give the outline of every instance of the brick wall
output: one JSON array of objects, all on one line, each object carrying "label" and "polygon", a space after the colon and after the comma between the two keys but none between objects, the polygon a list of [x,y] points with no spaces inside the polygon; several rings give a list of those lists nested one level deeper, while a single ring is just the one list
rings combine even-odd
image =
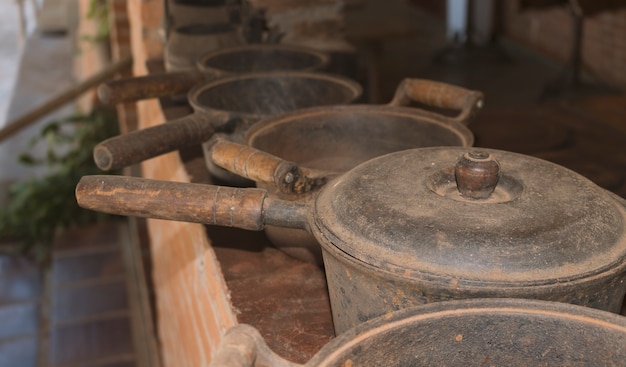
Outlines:
[{"label": "brick wall", "polygon": [[[573,35],[572,29],[573,21],[568,9],[564,7],[558,7],[542,9],[521,10],[518,0],[510,0],[504,2],[502,23],[503,31],[507,36],[562,63],[569,62]],[[620,87],[626,87],[626,9],[600,13],[587,17],[584,23],[584,38],[582,44],[582,59],[584,70],[606,83]]]},{"label": "brick wall", "polygon": [[[88,16],[91,0],[78,0],[79,24],[76,39],[79,52],[75,62],[75,72],[79,80],[84,80],[102,70],[110,64],[131,56],[130,37],[130,26],[127,14],[127,0],[107,0],[110,35],[110,43],[104,42],[96,43],[85,38],[97,35],[97,23]],[[121,131],[126,132],[136,129],[137,123],[136,111],[134,103],[116,106]],[[94,103],[97,103],[96,89],[94,88],[79,98],[77,102],[78,109],[84,113],[92,110]],[[120,77],[132,77],[132,70],[127,70],[119,74]]]},{"label": "brick wall", "polygon": [[[152,261],[152,277],[155,295],[157,327],[163,366],[194,367],[207,365],[224,332],[237,322],[229,300],[229,292],[224,281],[219,264],[202,225],[189,223],[154,220],[148,220]],[[146,60],[163,57],[163,45],[159,30],[163,13],[163,0],[133,0],[128,2],[128,18],[130,22],[130,38],[135,75],[147,75]],[[143,177],[173,181],[190,182],[178,153],[170,153],[142,163]],[[137,115],[140,129],[166,122],[157,99],[137,102]]]},{"label": "brick wall", "polygon": [[[130,29],[127,6],[127,0],[107,0],[110,29],[111,51],[111,57],[114,62],[119,61],[131,56]],[[116,107],[121,132],[124,133],[137,129],[137,115],[135,103],[128,104],[121,104]],[[119,76],[124,78],[133,76],[132,70],[121,72]]]},{"label": "brick wall", "polygon": [[[94,75],[105,68],[110,61],[108,46],[107,42],[95,42],[91,40],[97,33],[97,23],[88,17],[90,0],[80,0],[77,2],[78,12],[78,29],[75,37],[77,50],[77,56],[74,61],[74,72],[78,80],[84,80]],[[97,99],[95,89],[91,89],[78,98],[76,104],[79,111],[86,113],[92,110],[93,105]]]}]

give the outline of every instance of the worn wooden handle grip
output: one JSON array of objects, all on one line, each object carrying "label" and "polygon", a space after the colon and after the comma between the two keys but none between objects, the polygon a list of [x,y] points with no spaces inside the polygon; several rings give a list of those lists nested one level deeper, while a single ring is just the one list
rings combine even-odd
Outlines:
[{"label": "worn wooden handle grip", "polygon": [[96,145],[93,152],[94,160],[97,166],[103,170],[117,169],[132,165],[157,156],[188,146],[196,145],[210,139],[214,132],[213,120],[208,114],[200,113],[196,113],[159,125],[110,138]]},{"label": "worn wooden handle grip", "polygon": [[208,367],[246,367],[263,366],[286,367],[304,367],[307,365],[298,364],[284,359],[271,350],[258,330],[249,325],[240,323],[234,326],[226,332],[215,351],[215,354]]},{"label": "worn wooden handle grip", "polygon": [[415,79],[407,78],[402,81],[397,88],[394,97],[389,105],[398,106],[405,106],[409,105],[411,101],[434,107],[462,111],[457,119],[470,119],[482,108],[484,96],[481,92],[467,89],[442,82],[420,79]]},{"label": "worn wooden handle grip", "polygon": [[273,184],[281,191],[287,193],[293,193],[293,185],[296,180],[301,174],[300,170],[296,164],[259,150],[252,147],[243,145],[220,139],[212,146],[211,153],[211,158],[213,162],[221,167],[248,179],[258,182]]},{"label": "worn wooden handle grip", "polygon": [[145,99],[156,98],[186,93],[195,85],[204,81],[203,73],[196,71],[185,71],[187,72],[167,73],[154,74],[145,76],[120,79],[101,84],[98,88],[98,97],[105,105],[115,105],[121,103],[133,102]]},{"label": "worn wooden handle grip", "polygon": [[107,175],[96,175],[82,177],[76,188],[76,197],[79,207],[112,214],[217,225],[253,230],[262,230],[264,226],[263,205],[267,195],[266,190],[253,188],[235,188],[198,184],[152,180],[143,178]]}]

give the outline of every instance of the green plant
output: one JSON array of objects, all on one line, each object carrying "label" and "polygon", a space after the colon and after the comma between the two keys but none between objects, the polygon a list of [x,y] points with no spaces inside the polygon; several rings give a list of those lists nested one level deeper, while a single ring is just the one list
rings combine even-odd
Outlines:
[{"label": "green plant", "polygon": [[108,11],[107,4],[106,0],[90,0],[86,15],[87,19],[93,20],[95,22],[96,30],[95,34],[89,35],[83,35],[83,39],[89,42],[98,42],[108,40],[110,32],[110,27],[108,17]]},{"label": "green plant", "polygon": [[51,122],[43,128],[40,134],[31,141],[31,147],[44,141],[48,144],[45,157],[35,157],[28,153],[20,155],[18,159],[23,164],[33,166],[46,165],[49,172],[46,176],[15,184],[10,188],[8,205],[0,209],[0,238],[18,240],[20,244],[19,248],[3,249],[13,252],[17,251],[34,256],[41,260],[47,258],[54,236],[60,231],[69,227],[93,223],[108,217],[103,214],[82,209],[77,205],[74,194],[76,184],[83,175],[102,174],[93,162],[92,151],[96,144],[109,137],[117,134],[118,124],[112,111],[97,107],[89,115],[77,115],[63,120]]}]

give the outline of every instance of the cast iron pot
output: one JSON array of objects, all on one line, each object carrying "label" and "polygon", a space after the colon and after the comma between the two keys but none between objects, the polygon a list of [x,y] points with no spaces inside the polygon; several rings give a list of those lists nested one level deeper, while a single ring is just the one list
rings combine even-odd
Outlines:
[{"label": "cast iron pot", "polygon": [[541,159],[504,151],[458,147],[432,147],[395,152],[364,162],[323,186],[314,199],[303,203],[272,198],[266,190],[255,188],[242,189],[114,176],[83,177],[77,187],[77,200],[82,207],[116,214],[168,219],[260,230],[267,224],[309,230],[321,244],[335,329],[338,334],[364,321],[395,310],[438,301],[474,298],[522,298],[567,302],[619,313],[626,289],[626,204],[623,199],[599,187],[579,174]]},{"label": "cast iron pot", "polygon": [[263,72],[283,70],[302,71],[314,71],[321,70],[327,67],[330,58],[328,54],[310,48],[280,44],[248,44],[236,46],[226,47],[203,54],[196,63],[197,70],[180,72],[163,73],[137,77],[119,79],[104,83],[98,87],[98,96],[103,103],[111,105],[132,102],[144,99],[164,97],[188,92],[193,87],[203,82],[211,81],[221,77],[230,76],[243,73]]},{"label": "cast iron pot", "polygon": [[[135,164],[150,158],[188,146],[198,145],[210,139],[216,131],[228,133],[229,137],[237,142],[242,142],[244,132],[252,125],[264,117],[283,112],[306,107],[345,104],[352,102],[361,95],[361,86],[352,80],[338,76],[314,72],[276,71],[261,73],[251,73],[222,78],[196,86],[189,92],[188,99],[195,113],[167,123],[107,139],[96,146],[94,150],[94,159],[97,166],[103,170],[116,169]],[[238,176],[230,174],[212,171],[223,180],[237,182]]]},{"label": "cast iron pot", "polygon": [[[477,299],[471,300],[441,302],[407,309],[387,314],[351,329],[332,340],[317,353],[304,366],[315,367],[377,366],[394,367],[443,366],[447,367],[488,366],[626,366],[626,318],[603,311],[562,303],[516,299]],[[240,324],[227,331],[212,359],[210,367],[294,367],[303,366],[283,359],[271,351],[257,330],[247,324]]]},{"label": "cast iron pot", "polygon": [[164,53],[164,59],[165,69],[172,72],[179,71],[188,71],[196,69],[196,62],[200,57],[208,52],[222,48],[244,44],[245,41],[238,28],[231,24],[225,23],[220,24],[193,24],[174,28],[171,32],[165,46]]},{"label": "cast iron pot", "polygon": [[187,0],[166,0],[168,16],[167,14],[168,24],[171,27],[178,27],[195,24],[237,23],[236,19],[240,17],[241,6],[239,1],[215,0],[195,0],[191,1]]},{"label": "cast iron pot", "polygon": [[[253,149],[223,142],[216,144],[211,140],[203,145],[208,166],[213,163],[256,182],[257,187],[265,188],[272,196],[288,200],[305,200],[313,197],[313,193],[330,178],[338,175],[369,159],[396,151],[422,147],[439,146],[471,146],[474,140],[473,135],[466,126],[482,107],[483,97],[482,93],[439,82],[407,78],[400,83],[391,102],[386,105],[355,105],[316,107],[298,110],[266,118],[253,125],[245,134],[244,142]],[[307,262],[322,263],[322,257],[319,243],[306,231],[268,225],[264,230],[274,245],[291,256]],[[412,101],[423,105],[460,111],[456,117],[427,111],[421,108],[405,107]],[[265,153],[275,156],[278,160],[269,159]]]}]

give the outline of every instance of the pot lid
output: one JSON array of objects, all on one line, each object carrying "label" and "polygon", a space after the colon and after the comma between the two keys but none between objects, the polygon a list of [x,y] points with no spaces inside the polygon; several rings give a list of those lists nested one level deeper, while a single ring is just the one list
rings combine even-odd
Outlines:
[{"label": "pot lid", "polygon": [[315,204],[315,231],[333,245],[349,255],[370,265],[413,278],[444,280],[467,285],[485,283],[510,284],[514,286],[569,281],[605,271],[616,266],[624,266],[626,255],[626,238],[624,234],[626,211],[620,199],[577,173],[555,164],[537,158],[498,150],[456,147],[417,148],[389,154],[361,164],[326,186],[317,198]]}]

